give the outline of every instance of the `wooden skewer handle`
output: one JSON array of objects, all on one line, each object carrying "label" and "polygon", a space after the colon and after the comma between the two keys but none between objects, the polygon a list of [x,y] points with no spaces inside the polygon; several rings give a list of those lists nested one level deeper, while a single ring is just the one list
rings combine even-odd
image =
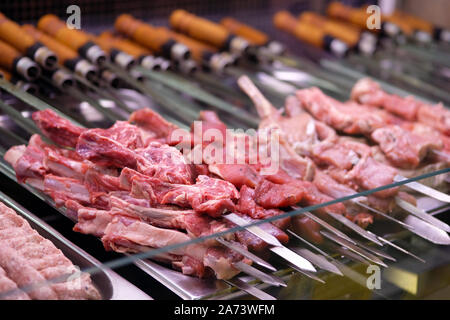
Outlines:
[{"label": "wooden skewer handle", "polygon": [[0,78],[2,78],[13,84],[18,88],[31,94],[34,95],[39,91],[39,89],[36,84],[26,81],[12,74],[8,71],[4,69],[0,68]]},{"label": "wooden skewer handle", "polygon": [[355,8],[341,4],[340,2],[332,2],[327,9],[327,15],[332,18],[345,21],[354,24],[359,27],[365,30],[368,30],[375,33],[379,33],[380,30],[383,35],[387,35],[394,38],[398,36],[402,32],[407,34],[411,32],[411,30],[408,26],[401,22],[397,19],[385,16],[381,16],[382,22],[380,29],[369,29],[368,27],[368,23],[370,16],[366,9],[366,7],[362,8]]},{"label": "wooden skewer handle", "polygon": [[367,29],[367,20],[369,16],[364,10],[360,10],[352,7],[343,5],[339,2],[332,2],[327,9],[327,15],[333,18],[343,20],[354,24],[363,29]]},{"label": "wooden skewer handle", "polygon": [[67,28],[66,24],[56,16],[52,14],[46,14],[40,18],[37,25],[38,29],[48,34],[59,41],[63,43],[74,50],[77,51],[89,41],[89,37],[85,34],[74,29]]},{"label": "wooden skewer handle", "polygon": [[71,48],[56,40],[50,36],[44,33],[37,29],[33,25],[22,25],[22,29],[36,40],[42,43],[46,46],[56,54],[60,63],[76,73],[81,76],[88,79],[93,79],[97,72],[96,68],[91,64],[87,61],[79,57],[78,53]]},{"label": "wooden skewer handle", "polygon": [[224,26],[194,15],[184,10],[175,10],[171,15],[169,20],[171,27],[179,32],[184,34],[199,41],[204,42],[212,46],[221,51],[230,51],[239,55],[245,52],[249,46],[249,42],[243,38],[229,32]]},{"label": "wooden skewer handle", "polygon": [[25,32],[36,40],[42,43],[55,53],[57,55],[60,62],[62,64],[69,60],[77,58],[78,56],[77,52],[60,42],[49,36],[37,29],[31,25],[27,24],[22,26],[22,28]]},{"label": "wooden skewer handle", "polygon": [[316,47],[329,51],[338,56],[344,56],[348,51],[348,46],[343,42],[327,33],[324,29],[318,27],[312,24],[306,23],[302,21],[299,21],[287,11],[281,11],[276,13],[273,19],[274,24],[278,29],[283,30],[291,34],[297,38]]},{"label": "wooden skewer handle", "polygon": [[327,33],[343,41],[350,46],[356,46],[361,36],[361,32],[360,29],[350,26],[328,19],[313,12],[306,11],[302,13],[299,17],[299,21],[304,22],[308,24],[314,25],[322,29]]},{"label": "wooden skewer handle", "polygon": [[22,56],[18,50],[17,50],[13,47],[5,42],[0,40],[0,66],[5,69],[9,71],[15,70],[14,69],[14,65],[16,61],[17,60],[21,58]]},{"label": "wooden skewer handle", "polygon": [[412,36],[414,29],[412,26],[403,19],[399,18],[398,16],[392,15],[387,15],[389,16],[384,15],[383,17],[382,15],[382,21],[385,22],[389,22],[395,25],[400,28],[401,31],[407,36]]},{"label": "wooden skewer handle", "polygon": [[106,60],[106,56],[105,52],[92,42],[89,35],[79,30],[68,28],[65,23],[56,16],[52,14],[47,14],[40,18],[37,25],[38,29],[46,33],[65,45],[78,52],[78,54],[92,62],[92,63],[100,65]]},{"label": "wooden skewer handle", "polygon": [[22,30],[18,24],[12,21],[2,14],[0,12],[0,38],[6,42],[10,44],[18,50],[24,55],[28,49],[34,45],[36,41]]},{"label": "wooden skewer handle", "polygon": [[181,43],[182,43],[188,47],[191,53],[191,56],[193,60],[200,64],[204,61],[203,60],[217,52],[217,49],[211,46],[204,43],[198,41],[182,34],[174,32],[165,28],[161,27],[157,30],[164,30],[164,32],[168,32],[174,39]]},{"label": "wooden skewer handle", "polygon": [[15,22],[7,18],[7,17],[0,13],[0,38],[11,45],[18,50],[21,54],[26,55],[33,59],[46,69],[52,69],[56,68],[57,58],[53,52],[29,35]]},{"label": "wooden skewer handle", "polygon": [[0,68],[0,78],[2,78],[2,77],[8,81],[11,81],[12,77],[12,74],[10,72],[3,68]]},{"label": "wooden skewer handle", "polygon": [[224,17],[219,23],[224,26],[228,31],[241,37],[246,39],[248,41],[253,45],[258,45],[262,46],[267,44],[269,40],[268,35],[261,31],[247,25],[233,18],[229,17]]},{"label": "wooden skewer handle", "polygon": [[109,54],[111,61],[112,61],[123,68],[128,69],[135,65],[136,61],[133,56],[123,51],[115,46],[113,42],[103,37],[95,37],[91,37],[95,43],[100,46],[100,48]]},{"label": "wooden skewer handle", "polygon": [[115,20],[115,29],[132,39],[141,45],[153,51],[166,57],[175,59],[176,60],[184,60],[189,58],[190,53],[187,47],[175,41],[168,32],[165,32],[134,18],[130,15],[126,14],[122,14]]},{"label": "wooden skewer handle", "polygon": [[279,29],[287,32],[293,35],[297,38],[319,48],[324,48],[324,44],[325,32],[311,24],[300,21],[298,22],[296,18],[286,11],[279,11],[274,17],[274,25]]},{"label": "wooden skewer handle", "polygon": [[394,16],[405,21],[405,23],[409,24],[413,29],[420,30],[429,33],[431,36],[433,33],[435,28],[434,27],[431,23],[418,17],[401,12],[397,10],[398,11],[394,11],[393,16]]},{"label": "wooden skewer handle", "polygon": [[231,35],[224,27],[208,20],[191,14],[184,10],[175,10],[171,15],[169,21],[172,28],[195,39],[212,45],[219,49],[223,49],[225,46]]},{"label": "wooden skewer handle", "polygon": [[128,39],[117,37],[106,31],[102,33],[99,37],[104,39],[105,41],[109,41],[113,47],[126,53],[130,55],[135,58],[138,63],[145,68],[153,70],[162,68],[166,70],[170,64],[168,61],[160,57],[157,58],[153,56],[152,52],[146,48]]},{"label": "wooden skewer handle", "polygon": [[441,28],[433,25],[433,24],[425,20],[413,15],[398,11],[394,11],[393,15],[401,19],[406,23],[413,29],[416,34],[419,34],[418,38],[425,38],[422,40],[428,41],[432,38],[438,41],[450,42],[450,30]]},{"label": "wooden skewer handle", "polygon": [[142,56],[150,55],[151,51],[142,46],[141,46],[134,42],[127,39],[123,39],[121,38],[115,37],[108,32],[104,32],[97,38],[103,41],[109,41],[110,45],[131,55],[135,58],[138,58]]},{"label": "wooden skewer handle", "polygon": [[27,57],[24,57],[20,52],[10,45],[0,39],[0,67],[4,68],[10,72],[15,72],[21,75],[28,80],[34,80],[39,77],[40,72],[40,68],[37,64]]}]

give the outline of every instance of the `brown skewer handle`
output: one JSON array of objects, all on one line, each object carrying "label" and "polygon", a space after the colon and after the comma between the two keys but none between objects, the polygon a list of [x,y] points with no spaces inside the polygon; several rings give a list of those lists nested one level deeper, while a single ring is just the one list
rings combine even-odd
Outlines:
[{"label": "brown skewer handle", "polygon": [[[397,16],[391,15],[383,15],[381,16],[382,26],[380,27],[384,28],[384,24],[393,25],[397,27],[401,32],[403,35],[401,36],[412,37],[413,35],[413,28],[402,19],[398,18]],[[358,10],[364,14],[368,16],[367,11],[368,5],[365,5],[358,9],[354,9],[354,10]]]},{"label": "brown skewer handle", "polygon": [[114,36],[109,32],[105,31],[96,38],[101,39],[104,41],[109,41],[110,45],[131,55],[136,59],[142,56],[151,54],[151,51],[144,47],[139,45],[138,44],[127,39]]},{"label": "brown skewer handle", "polygon": [[227,55],[222,54],[217,52],[217,49],[214,47],[204,43],[196,40],[187,36],[170,30],[159,26],[158,30],[162,30],[169,33],[173,38],[187,46],[191,52],[192,59],[198,64],[206,67],[206,68],[214,70],[216,72],[220,72],[232,63],[232,59]]},{"label": "brown skewer handle", "polygon": [[85,58],[96,65],[100,65],[106,61],[107,57],[104,51],[99,46],[92,42],[87,34],[79,30],[73,29],[69,29],[63,21],[62,21],[56,16],[52,14],[47,14],[40,18],[37,25],[40,30],[46,33],[79,53],[79,55]]},{"label": "brown skewer handle", "polygon": [[406,23],[411,26],[414,31],[416,39],[421,42],[427,42],[431,41],[431,37],[437,41],[450,42],[450,30],[434,26],[433,24],[425,20],[415,16],[396,10],[398,11],[394,11],[393,16],[397,17],[397,18],[402,20]]},{"label": "brown skewer handle", "polygon": [[413,28],[407,23],[404,20],[392,15],[384,15],[383,14],[382,19],[383,24],[388,23],[390,23],[397,26],[405,36],[410,37],[414,36],[413,35]]},{"label": "brown skewer handle", "polygon": [[101,47],[101,49],[108,53],[109,53],[111,61],[112,61],[120,67],[128,70],[136,64],[136,61],[133,56],[115,47],[113,43],[104,38],[98,37],[92,37],[93,41]]},{"label": "brown skewer handle", "polygon": [[171,65],[170,61],[162,57],[158,56],[159,57],[154,56],[152,52],[146,48],[128,39],[119,37],[114,37],[110,32],[105,32],[100,35],[114,42],[114,46],[123,51],[126,52],[134,57],[142,67],[152,70],[165,70],[169,69]]},{"label": "brown skewer handle", "polygon": [[264,33],[260,31],[246,25],[242,23],[231,17],[224,17],[219,23],[226,28],[230,32],[246,39],[253,45],[265,46],[269,41],[269,37]]},{"label": "brown skewer handle", "polygon": [[80,76],[89,80],[93,80],[97,74],[97,68],[87,61],[87,60],[80,58],[77,52],[60,42],[56,40],[50,36],[42,32],[31,25],[23,25],[22,28],[24,31],[36,40],[41,42],[53,51],[57,56],[60,64],[63,65],[73,71]]},{"label": "brown skewer handle", "polygon": [[138,63],[143,67],[152,70],[157,70],[162,69],[167,70],[170,65],[170,62],[162,58],[153,56],[151,52],[146,48],[141,46],[136,43],[124,38],[115,37],[111,33],[106,31],[101,34],[98,38],[100,38],[104,41],[109,41],[110,45],[117,49],[127,53],[135,58]]},{"label": "brown skewer handle", "polygon": [[303,12],[299,17],[299,21],[315,25],[320,28],[324,29],[325,31],[347,43],[350,46],[356,46],[358,41],[360,37],[360,33],[358,29],[354,28],[352,29],[343,25],[343,24],[335,22],[328,20],[324,17],[319,15],[312,12]]},{"label": "brown skewer handle", "polygon": [[136,19],[130,15],[126,14],[122,14],[116,19],[115,24],[116,30],[137,42],[139,44],[167,58],[179,61],[187,60],[190,56],[190,51],[186,46],[176,41],[166,32],[159,31],[154,27],[141,21]]},{"label": "brown skewer handle", "polygon": [[[121,50],[116,48],[108,39],[96,37],[92,35],[91,39],[101,47],[104,51],[109,53],[111,61],[120,67],[129,71],[129,74],[134,78],[142,82],[143,78],[141,73],[135,70],[130,70],[134,66],[136,65],[136,61],[134,57],[125,52]],[[113,87],[118,84],[115,84],[116,80],[111,80],[112,74],[102,72],[102,77],[106,79]]]},{"label": "brown skewer handle", "polygon": [[[411,28],[411,33],[412,33],[411,37],[416,41],[422,43],[430,43],[433,38],[433,34],[432,25],[425,22],[425,24],[420,23],[423,21],[417,21],[413,17],[410,21],[409,17],[398,11],[394,11],[391,16],[391,17],[400,21]],[[416,21],[419,23],[416,25]]]},{"label": "brown skewer handle", "polygon": [[8,43],[15,48],[22,54],[27,56],[34,60],[44,68],[50,70],[56,68],[57,62],[57,56],[53,52],[38,41],[31,37],[25,32],[21,28],[17,23],[7,18],[7,17],[0,13],[0,39]]},{"label": "brown skewer handle", "polygon": [[100,78],[108,85],[114,88],[118,88],[120,85],[120,80],[118,76],[114,73],[107,69],[102,69],[100,72]]},{"label": "brown skewer handle", "polygon": [[16,77],[13,75],[8,71],[4,69],[0,68],[0,78],[2,78],[8,81],[13,84],[17,87],[24,91],[34,95],[35,94],[39,91],[39,90],[38,86],[34,83],[32,83],[28,82]]},{"label": "brown skewer handle", "polygon": [[251,45],[262,46],[266,47],[269,51],[271,53],[275,55],[279,55],[283,54],[285,50],[285,46],[279,42],[274,40],[269,39],[269,36],[263,32],[241,22],[231,17],[224,17],[220,22],[228,31],[241,37],[247,40]]},{"label": "brown skewer handle", "polygon": [[[379,32],[380,30],[374,29],[372,30],[368,29],[367,25],[368,19],[370,16],[366,11],[366,9],[359,9],[344,5],[339,2],[332,2],[327,9],[327,15],[332,18],[349,22],[363,29],[368,30],[374,32]],[[381,34],[393,38],[397,38],[401,33],[399,26],[392,22],[387,21],[383,21],[381,24]]]},{"label": "brown skewer handle", "polygon": [[49,71],[45,71],[44,70],[43,75],[49,78],[55,87],[59,88],[60,89],[65,89],[74,86],[75,82],[74,78],[73,78],[72,74],[63,69],[59,68],[58,69]]},{"label": "brown skewer handle", "polygon": [[5,69],[4,68],[0,68],[0,78],[2,78],[6,80],[11,82],[11,80],[13,77],[11,73]]},{"label": "brown skewer handle", "polygon": [[345,23],[332,20],[312,12],[306,11],[299,15],[298,20],[305,23],[314,25],[323,30],[328,34],[346,43],[349,47],[354,48],[363,53],[368,54],[372,54],[376,48],[376,38],[369,33],[363,33],[361,29]]},{"label": "brown skewer handle", "polygon": [[287,11],[281,11],[274,15],[273,23],[279,29],[287,32],[293,35],[299,39],[312,45],[330,52],[338,56],[344,56],[348,51],[348,46],[340,40],[335,38],[328,34],[323,30],[311,24],[299,21]]},{"label": "brown skewer handle", "polygon": [[32,81],[38,78],[40,74],[40,69],[38,65],[33,61],[29,58],[21,55],[19,51],[18,51],[10,45],[0,40],[0,67],[1,67],[11,72],[15,72],[23,77],[28,81]]},{"label": "brown skewer handle", "polygon": [[172,28],[199,41],[207,43],[222,51],[229,51],[232,53],[240,55],[246,52],[249,46],[248,41],[231,33],[223,26],[203,18],[191,14],[184,10],[175,10],[171,15],[169,21]]}]

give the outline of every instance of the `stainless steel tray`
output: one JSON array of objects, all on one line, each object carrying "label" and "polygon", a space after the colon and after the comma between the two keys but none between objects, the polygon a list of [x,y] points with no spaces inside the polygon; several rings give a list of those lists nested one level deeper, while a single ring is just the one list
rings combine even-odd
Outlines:
[{"label": "stainless steel tray", "polygon": [[[57,231],[0,191],[0,201],[12,209],[28,221],[32,228],[37,231],[40,235],[49,240],[58,248],[63,252],[66,257],[82,270],[87,269],[100,268],[102,263],[65,238]],[[102,299],[107,300],[126,300],[130,299],[137,300],[151,300],[153,299],[135,286],[110,269],[103,269],[91,275],[94,284],[101,293]]]}]

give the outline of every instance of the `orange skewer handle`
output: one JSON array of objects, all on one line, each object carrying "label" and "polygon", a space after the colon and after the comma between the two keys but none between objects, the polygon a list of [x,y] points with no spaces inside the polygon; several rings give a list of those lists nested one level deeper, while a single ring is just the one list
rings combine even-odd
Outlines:
[{"label": "orange skewer handle", "polygon": [[93,41],[99,45],[104,51],[109,53],[111,61],[112,61],[116,64],[125,69],[129,69],[137,63],[133,56],[117,48],[112,42],[105,38],[99,37],[92,37]]},{"label": "orange skewer handle", "polygon": [[0,39],[1,39],[18,50],[21,54],[26,55],[33,59],[46,69],[55,69],[58,62],[55,54],[41,43],[30,36],[25,32],[21,28],[17,23],[9,19],[0,12]]},{"label": "orange skewer handle", "polygon": [[159,27],[156,29],[161,31],[169,33],[174,39],[181,43],[182,43],[188,47],[191,53],[191,57],[198,63],[202,63],[203,59],[204,59],[204,55],[211,55],[218,51],[217,49],[207,44],[198,41],[194,39],[179,33],[177,33],[163,27]]},{"label": "orange skewer handle", "polygon": [[366,10],[366,8],[355,8],[348,6],[344,5],[339,2],[331,2],[327,9],[327,15],[332,18],[345,21],[354,24],[360,28],[373,32],[377,33],[381,31],[381,34],[393,38],[400,36],[401,31],[400,27],[393,21],[387,21],[385,18],[380,27],[382,29],[369,29],[367,25],[370,15]]},{"label": "orange skewer handle", "polygon": [[154,27],[139,20],[127,14],[122,14],[116,19],[115,24],[116,30],[137,42],[139,44],[165,57],[179,61],[187,60],[190,56],[190,51],[186,46],[176,41],[166,32],[159,31]]},{"label": "orange skewer handle", "polygon": [[15,76],[8,71],[4,69],[0,68],[0,78],[2,78],[13,84],[22,90],[34,95],[35,94],[40,90],[36,84],[25,81]]},{"label": "orange skewer handle", "polygon": [[78,57],[77,52],[60,42],[48,35],[35,28],[34,25],[26,24],[21,27],[26,33],[37,41],[41,42],[53,51],[58,57],[60,63],[64,65],[66,61],[74,59]]},{"label": "orange skewer handle", "polygon": [[0,12],[0,38],[14,47],[21,53],[25,53],[29,48],[35,44],[35,40],[31,37],[26,34],[21,30],[19,25],[9,19],[4,15]]},{"label": "orange skewer handle", "polygon": [[213,46],[221,51],[230,51],[233,53],[240,54],[245,53],[249,46],[248,41],[229,32],[224,26],[194,15],[184,10],[175,10],[171,15],[169,21],[172,28],[190,37]]},{"label": "orange skewer handle", "polygon": [[298,20],[305,23],[314,25],[335,38],[339,39],[347,44],[350,48],[354,48],[365,54],[371,54],[376,50],[377,38],[372,33],[364,32],[359,28],[353,25],[346,23],[329,19],[329,18],[319,15],[313,12],[305,11],[300,15]]},{"label": "orange skewer handle", "polygon": [[217,49],[212,46],[196,40],[185,35],[163,28],[168,32],[178,41],[186,45],[190,49],[193,60],[198,64],[203,66],[208,69],[211,69],[216,72],[222,72],[225,68],[233,63],[233,58],[229,54],[225,53],[219,53]]},{"label": "orange skewer handle", "polygon": [[413,28],[417,30],[420,30],[429,33],[430,35],[433,34],[434,30],[434,26],[429,22],[418,17],[408,14],[396,10],[392,15],[400,19],[402,19],[407,23]]},{"label": "orange skewer handle", "polygon": [[0,78],[3,78],[7,80],[7,81],[11,81],[12,77],[12,74],[7,70],[3,68],[0,68]]},{"label": "orange skewer handle", "polygon": [[22,29],[28,34],[36,40],[40,41],[54,52],[57,56],[60,64],[65,66],[79,75],[91,81],[96,75],[97,71],[96,67],[84,59],[81,58],[76,51],[67,46],[48,35],[35,28],[34,26],[26,24],[22,26]]},{"label": "orange skewer handle", "polygon": [[354,28],[350,28],[340,23],[329,20],[324,17],[312,12],[303,12],[299,17],[299,21],[314,25],[322,29],[329,34],[335,37],[340,39],[346,43],[350,46],[356,46],[359,40],[361,33],[358,29]]},{"label": "orange skewer handle", "polygon": [[144,47],[136,43],[125,38],[115,37],[111,33],[106,31],[101,34],[97,38],[110,43],[110,45],[118,49],[131,55],[137,59],[142,56],[151,55],[151,51]]},{"label": "orange skewer handle", "polygon": [[27,57],[21,55],[19,51],[4,41],[0,40],[0,67],[1,67],[11,72],[15,72],[19,74],[26,79],[30,81],[34,80],[38,78],[40,74],[40,69],[37,64]]},{"label": "orange skewer handle", "polygon": [[228,31],[244,38],[248,41],[253,45],[257,45],[262,46],[267,45],[269,41],[268,35],[239,21],[231,17],[224,17],[219,23],[224,26]]},{"label": "orange skewer handle", "polygon": [[225,17],[220,22],[228,31],[241,37],[247,40],[251,45],[260,46],[264,46],[268,51],[270,53],[274,55],[280,55],[284,53],[286,49],[284,45],[280,42],[269,39],[269,36],[265,33],[257,29],[235,19],[230,17]]},{"label": "orange skewer handle", "polygon": [[39,30],[43,31],[72,49],[78,52],[78,54],[95,64],[100,65],[107,59],[104,51],[98,46],[93,43],[88,35],[79,30],[68,28],[65,23],[56,16],[52,14],[47,14],[40,18],[37,25]]},{"label": "orange skewer handle", "polygon": [[428,42],[432,39],[445,42],[450,42],[450,31],[436,26],[429,22],[416,16],[395,10],[393,14],[397,18],[402,20],[412,28],[415,33],[415,38],[422,42]]},{"label": "orange skewer handle", "polygon": [[170,66],[170,62],[161,57],[157,57],[153,56],[152,52],[146,48],[128,39],[113,36],[110,32],[104,32],[98,37],[104,39],[105,41],[109,41],[114,47],[133,56],[139,64],[145,68],[152,70],[157,69],[162,69],[167,70]]},{"label": "orange skewer handle", "polygon": [[329,51],[339,56],[343,56],[347,53],[348,49],[347,45],[343,42],[329,35],[323,30],[312,24],[299,21],[287,11],[281,11],[276,13],[273,19],[274,25],[279,29],[288,32],[297,38],[316,47]]}]

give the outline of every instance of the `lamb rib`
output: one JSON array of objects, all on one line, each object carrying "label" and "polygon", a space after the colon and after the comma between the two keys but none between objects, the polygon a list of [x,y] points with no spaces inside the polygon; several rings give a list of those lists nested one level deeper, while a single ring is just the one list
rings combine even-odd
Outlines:
[{"label": "lamb rib", "polygon": [[386,128],[386,124],[395,122],[387,112],[378,111],[374,112],[373,108],[368,107],[351,102],[346,104],[333,99],[327,96],[318,88],[297,90],[296,95],[303,107],[317,119],[324,122],[337,130],[341,131],[348,134],[362,134],[367,136],[380,145],[387,158],[397,167],[408,168],[415,167],[433,150],[440,150],[444,147],[442,141],[436,141],[432,138],[419,136],[410,131],[404,129],[397,124],[393,124]]},{"label": "lamb rib", "polygon": [[[280,121],[281,116],[275,109],[259,92],[254,86],[248,78],[240,77],[239,84],[244,91],[247,92],[254,102],[259,114],[267,116],[263,124],[267,126],[277,126],[281,131],[281,135],[285,135],[289,133],[289,130],[283,131],[282,125],[286,122]],[[363,187],[368,188],[367,181],[360,178],[363,176],[359,172],[364,172],[366,168],[371,169],[368,165],[367,161],[361,161],[354,172],[350,171],[350,178]],[[346,224],[359,234],[368,239],[373,239],[373,237],[363,230],[355,225],[351,224],[349,220],[347,220]],[[310,235],[310,239],[320,240],[318,233]],[[367,214],[362,220],[360,214],[357,219],[364,222],[362,223],[367,224],[366,220]],[[326,201],[326,200],[311,199],[317,203],[312,202],[310,205]],[[335,213],[331,212],[336,209],[331,209],[329,216],[336,218]],[[309,225],[314,224],[312,221],[300,221],[304,224],[308,223]],[[367,149],[367,147],[359,147],[357,144],[357,149]],[[371,160],[366,153],[365,159]],[[378,239],[375,243],[379,244]],[[301,225],[299,221],[299,230]],[[338,220],[341,222],[344,220]],[[292,100],[290,102],[292,105]],[[344,212],[346,211],[344,207]],[[392,175],[391,179],[393,179]]]},{"label": "lamb rib", "polygon": [[450,111],[441,104],[438,104],[434,106],[421,102],[411,97],[407,97],[403,98],[398,96],[389,94],[385,92],[380,88],[379,84],[368,78],[363,78],[356,83],[352,89],[351,96],[352,99],[361,103],[382,108],[403,118],[409,121],[417,121],[435,128],[447,136],[450,135]]}]

